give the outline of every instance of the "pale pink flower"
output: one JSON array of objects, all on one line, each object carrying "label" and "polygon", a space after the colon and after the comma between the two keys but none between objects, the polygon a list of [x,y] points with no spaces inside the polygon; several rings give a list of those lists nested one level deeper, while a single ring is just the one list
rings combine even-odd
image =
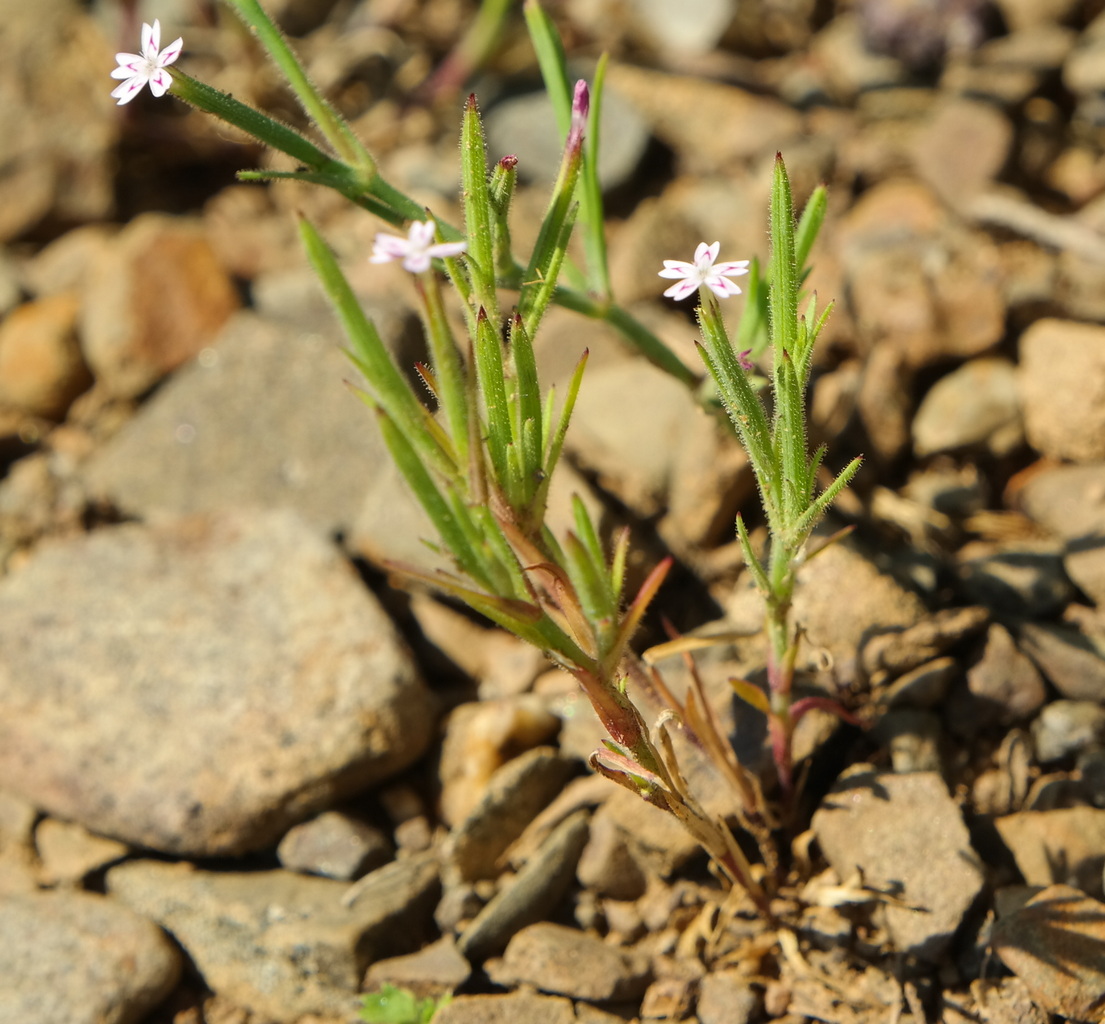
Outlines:
[{"label": "pale pink flower", "polygon": [[741,294],[741,288],[728,278],[748,273],[749,260],[716,263],[720,243],[716,241],[711,246],[701,242],[696,249],[693,263],[675,260],[664,260],[664,269],[658,272],[661,277],[680,280],[663,292],[664,296],[681,301],[705,285],[720,298]]},{"label": "pale pink flower", "polygon": [[142,27],[142,53],[137,54],[122,52],[115,55],[119,66],[110,73],[113,78],[126,80],[112,91],[111,96],[117,99],[119,106],[128,103],[148,84],[153,95],[160,97],[170,88],[172,77],[164,68],[176,61],[182,52],[183,40],[179,37],[164,49],[159,51],[160,28],[159,20],[155,19],[152,26],[144,23]]},{"label": "pale pink flower", "polygon": [[381,232],[376,235],[370,263],[383,263],[401,260],[404,268],[413,273],[422,273],[430,268],[432,258],[453,256],[465,251],[467,245],[464,241],[433,244],[436,226],[432,219],[425,222],[415,222],[410,225],[407,239]]}]

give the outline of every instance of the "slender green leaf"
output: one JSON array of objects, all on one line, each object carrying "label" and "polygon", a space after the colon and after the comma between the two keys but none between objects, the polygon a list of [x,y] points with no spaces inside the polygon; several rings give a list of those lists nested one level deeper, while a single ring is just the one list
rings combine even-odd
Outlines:
[{"label": "slender green leaf", "polygon": [[[514,370],[518,416],[516,437],[521,439],[521,430],[528,420],[538,428],[534,438],[539,444],[544,432],[543,425],[543,409],[536,361],[531,339],[520,316],[516,312],[510,321],[510,352]],[[532,453],[527,451],[527,463],[535,470],[542,469],[542,453],[539,448],[536,459],[529,458]]]},{"label": "slender green leaf", "polygon": [[302,135],[280,122],[207,85],[174,68],[172,74],[171,93],[186,102],[231,124],[264,143],[287,154],[308,167],[339,181],[350,183],[354,181],[352,169],[321,150]]},{"label": "slender green leaf", "polygon": [[461,568],[470,577],[486,587],[490,582],[483,570],[481,561],[417,453],[389,415],[381,409],[377,415],[381,433],[391,455],[415,497],[423,507],[438,533]]},{"label": "slender green leaf", "polygon": [[475,344],[475,358],[477,377],[487,419],[487,446],[497,478],[503,484],[507,478],[507,447],[511,441],[510,407],[507,398],[503,368],[503,354],[496,326],[492,322],[483,308],[478,311]]},{"label": "slender green leaf", "polygon": [[523,9],[528,32],[535,51],[545,88],[552,104],[559,131],[562,138],[566,136],[570,126],[573,90],[568,75],[566,58],[560,36],[553,22],[537,0],[525,0]]},{"label": "slender green leaf", "polygon": [[398,371],[371,321],[366,317],[330,249],[308,221],[300,219],[300,232],[310,260],[342,322],[356,358],[374,398],[404,434],[420,456],[448,479],[454,478],[456,473],[455,454],[442,448],[427,428],[424,408],[416,399],[403,376]]},{"label": "slender green leaf", "polygon": [[535,337],[541,321],[556,291],[559,274],[565,258],[578,207],[574,202],[568,208],[566,218],[560,225],[560,237],[548,251],[548,262],[533,268],[531,278],[529,270],[519,295],[519,308],[526,332],[531,338]]},{"label": "slender green leaf", "polygon": [[493,245],[491,200],[489,195],[486,147],[482,123],[474,94],[468,97],[462,118],[461,149],[463,200],[468,247],[467,251],[469,272],[474,286],[475,300],[497,324],[499,318],[495,282],[495,265]]},{"label": "slender green leaf", "polygon": [[437,277],[425,274],[418,285],[423,299],[423,324],[433,361],[434,375],[437,384],[436,393],[445,417],[458,466],[465,466],[468,461],[469,428],[466,372],[445,311]]},{"label": "slender green leaf", "polygon": [[366,183],[375,173],[375,162],[344,119],[321,95],[309,78],[281,32],[256,0],[225,0],[254,32],[262,45],[279,68],[306,113],[312,118],[335,151],[347,162],[356,168]]},{"label": "slender green leaf", "polygon": [[795,264],[798,269],[804,270],[808,261],[810,253],[822,226],[827,211],[827,190],[824,185],[820,185],[812,193],[800,217],[795,236]]},{"label": "slender green leaf", "polygon": [[590,105],[580,184],[580,201],[584,248],[586,255],[587,274],[590,290],[602,299],[609,299],[611,292],[606,240],[606,231],[602,190],[599,177],[600,131],[605,80],[608,63],[608,53],[602,53],[596,66],[591,87]]},{"label": "slender green leaf", "polygon": [[772,592],[772,588],[763,566],[753,549],[750,537],[742,516],[738,515],[736,519],[736,526],[739,540],[746,564],[753,577],[757,587],[763,595],[767,595]]}]

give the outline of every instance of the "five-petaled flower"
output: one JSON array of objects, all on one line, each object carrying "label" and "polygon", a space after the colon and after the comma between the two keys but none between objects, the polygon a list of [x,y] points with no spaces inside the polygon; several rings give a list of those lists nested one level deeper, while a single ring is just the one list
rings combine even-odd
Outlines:
[{"label": "five-petaled flower", "polygon": [[700,243],[696,249],[693,263],[675,260],[664,260],[664,269],[659,272],[659,276],[671,279],[679,279],[678,283],[665,290],[663,294],[678,301],[685,299],[704,285],[721,298],[741,294],[741,288],[728,278],[748,273],[749,260],[716,263],[720,243],[716,241],[711,245]]},{"label": "five-petaled flower", "polygon": [[465,251],[467,245],[464,241],[433,244],[436,226],[432,219],[424,222],[415,222],[410,225],[407,239],[381,232],[376,235],[370,263],[384,263],[402,259],[403,268],[413,273],[422,273],[430,268],[432,258],[453,256]]},{"label": "five-petaled flower", "polygon": [[183,40],[179,37],[164,49],[159,51],[160,28],[159,20],[155,19],[152,25],[143,23],[141,54],[119,53],[115,55],[119,66],[110,73],[113,78],[126,80],[112,91],[111,96],[117,99],[119,106],[128,103],[148,84],[153,95],[160,97],[170,88],[172,77],[165,69],[181,55]]}]

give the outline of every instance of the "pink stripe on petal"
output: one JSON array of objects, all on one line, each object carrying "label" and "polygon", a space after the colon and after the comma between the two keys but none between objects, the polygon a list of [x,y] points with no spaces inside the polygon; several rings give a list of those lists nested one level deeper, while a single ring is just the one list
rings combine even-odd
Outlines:
[{"label": "pink stripe on petal", "polygon": [[179,57],[182,51],[183,45],[183,37],[179,37],[160,52],[160,62],[162,66],[166,66],[176,61]]},{"label": "pink stripe on petal", "polygon": [[169,73],[159,68],[150,78],[149,81],[150,90],[155,97],[159,97],[165,94],[168,90],[171,84],[172,79]]},{"label": "pink stripe on petal", "polygon": [[738,276],[748,273],[748,269],[749,261],[732,261],[715,264],[713,268],[714,273],[721,275],[729,275]]},{"label": "pink stripe on petal", "polygon": [[118,100],[118,105],[123,105],[131,101],[141,90],[145,83],[145,79],[141,77],[136,77],[130,79],[112,91],[111,96]]},{"label": "pink stripe on petal", "polygon": [[142,41],[142,47],[145,54],[157,53],[159,46],[160,27],[158,19],[155,19],[152,26],[145,23],[143,24],[141,37]]}]

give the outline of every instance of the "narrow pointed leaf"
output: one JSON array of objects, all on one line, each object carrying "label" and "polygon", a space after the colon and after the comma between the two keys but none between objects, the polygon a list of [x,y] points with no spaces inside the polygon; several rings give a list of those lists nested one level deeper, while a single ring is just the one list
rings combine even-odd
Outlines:
[{"label": "narrow pointed leaf", "polygon": [[455,466],[450,453],[444,452],[426,427],[423,408],[415,398],[406,381],[395,366],[376,330],[359,305],[333,254],[309,222],[304,219],[300,221],[300,232],[310,260],[342,322],[358,363],[376,400],[403,433],[420,456],[448,478],[455,474]]},{"label": "narrow pointed leaf", "polygon": [[330,144],[344,160],[358,169],[366,182],[375,172],[375,163],[347,123],[323,97],[311,81],[281,32],[256,0],[225,0],[253,31],[283,75],[306,113],[317,125]]},{"label": "narrow pointed leaf", "polygon": [[474,288],[476,300],[497,323],[498,307],[495,289],[495,267],[492,233],[492,217],[489,193],[486,148],[482,123],[474,95],[469,95],[462,119],[461,150],[463,201],[468,247],[469,266]]},{"label": "narrow pointed leaf", "polygon": [[770,715],[771,711],[769,699],[762,689],[745,680],[733,677],[728,680],[734,692],[741,700],[766,716]]}]

